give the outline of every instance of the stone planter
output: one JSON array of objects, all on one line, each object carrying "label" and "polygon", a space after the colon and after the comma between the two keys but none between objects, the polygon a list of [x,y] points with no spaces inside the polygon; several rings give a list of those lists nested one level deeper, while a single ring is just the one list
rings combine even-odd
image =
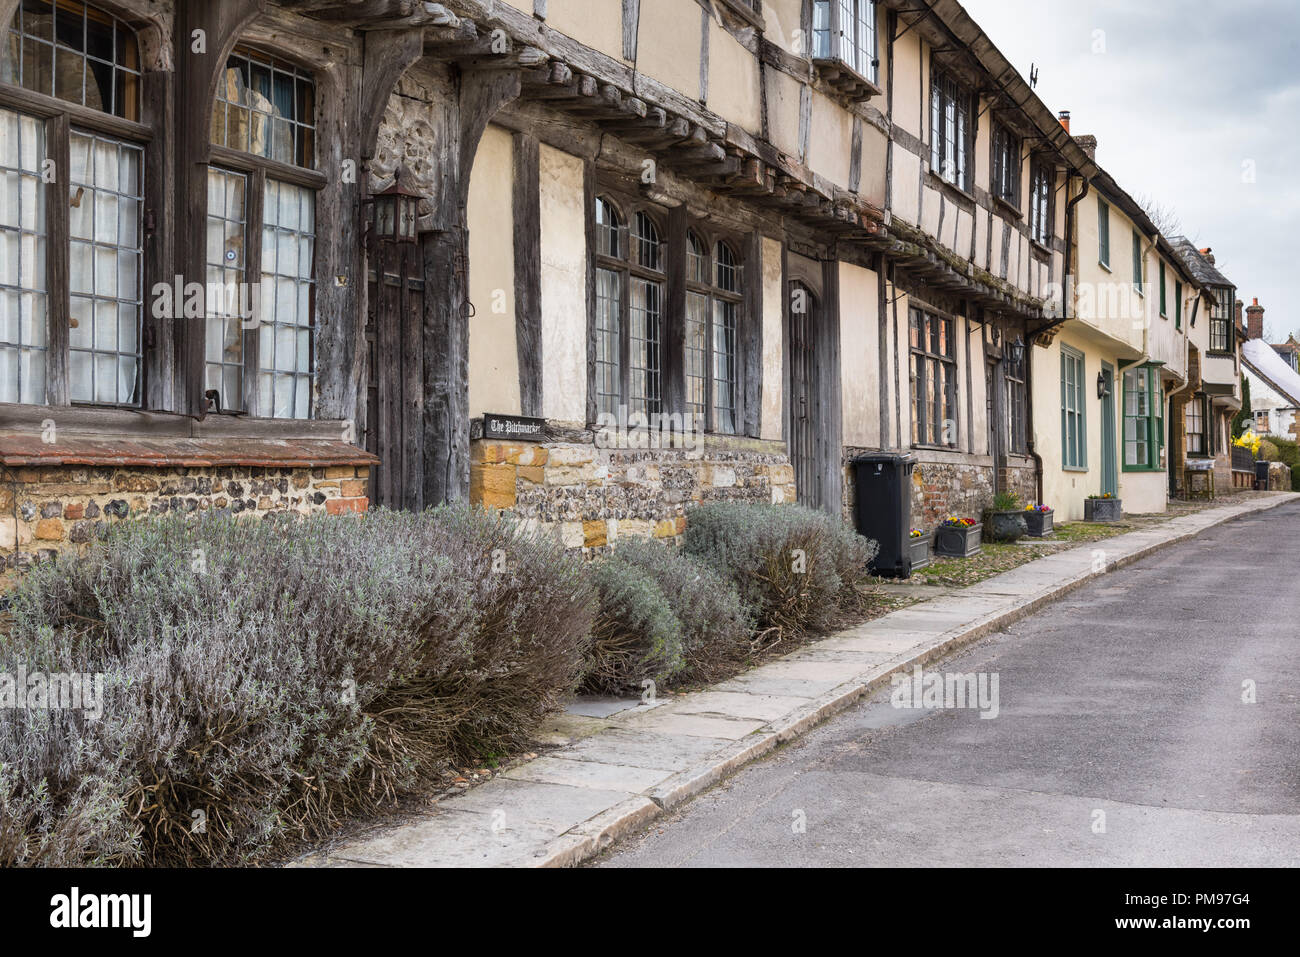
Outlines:
[{"label": "stone planter", "polygon": [[915,572],[929,565],[931,560],[932,535],[928,534],[917,538],[910,538],[909,543],[909,557],[910,571]]},{"label": "stone planter", "polygon": [[1054,510],[1046,511],[1025,511],[1025,515],[1029,537],[1041,538],[1048,537],[1054,534]]},{"label": "stone planter", "polygon": [[935,554],[940,556],[965,558],[979,553],[981,549],[983,527],[977,524],[969,527],[951,526],[939,526],[935,533]]},{"label": "stone planter", "polygon": [[1096,499],[1090,498],[1085,500],[1085,521],[1100,523],[1116,522],[1121,520],[1123,515],[1121,500],[1116,498],[1106,499]]},{"label": "stone planter", "polygon": [[1013,511],[989,511],[986,515],[985,521],[990,541],[1004,543],[1012,543],[1017,541],[1028,534],[1026,513],[1019,510]]}]

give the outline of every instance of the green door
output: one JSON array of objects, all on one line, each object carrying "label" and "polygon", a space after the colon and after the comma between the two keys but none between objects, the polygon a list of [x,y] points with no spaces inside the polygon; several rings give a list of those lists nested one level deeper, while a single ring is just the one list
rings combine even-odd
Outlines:
[{"label": "green door", "polygon": [[1115,398],[1115,376],[1114,369],[1110,364],[1102,362],[1102,374],[1105,384],[1105,393],[1101,405],[1101,438],[1102,482],[1101,492],[1118,496],[1117,432]]}]

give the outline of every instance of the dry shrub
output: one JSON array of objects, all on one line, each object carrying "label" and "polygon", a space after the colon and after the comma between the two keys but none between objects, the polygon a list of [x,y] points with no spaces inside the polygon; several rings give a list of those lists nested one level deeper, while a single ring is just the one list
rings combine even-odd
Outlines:
[{"label": "dry shrub", "polygon": [[595,597],[580,565],[551,540],[532,537],[510,521],[461,507],[413,515],[387,512],[296,520],[167,519],[122,525],[82,557],[62,558],[29,571],[11,597],[0,669],[104,674],[103,716],[96,722],[80,711],[12,710],[0,712],[0,864],[114,864],[232,864],[255,860],[287,838],[319,839],[347,818],[371,813],[431,779],[450,763],[517,748],[576,685],[587,650]]},{"label": "dry shrub", "polygon": [[651,539],[631,539],[592,563],[591,570],[601,595],[601,610],[595,625],[592,655],[583,686],[594,692],[619,693],[638,689],[647,678],[662,687],[714,680],[740,672],[749,657],[752,620],[731,582],[702,561]]},{"label": "dry shrub", "polygon": [[766,644],[830,628],[863,608],[871,563],[877,553],[877,545],[826,513],[794,505],[769,506],[738,503],[715,503],[689,510],[682,550],[697,557],[734,582],[742,601],[754,611],[760,641]]}]

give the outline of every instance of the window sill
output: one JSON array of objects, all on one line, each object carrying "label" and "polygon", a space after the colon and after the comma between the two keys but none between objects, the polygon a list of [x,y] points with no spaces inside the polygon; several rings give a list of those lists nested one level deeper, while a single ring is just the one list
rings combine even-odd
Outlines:
[{"label": "window sill", "polygon": [[1087,474],[1091,470],[1086,466],[1063,466],[1062,470],[1066,472],[1081,474]]},{"label": "window sill", "polygon": [[841,96],[853,102],[867,102],[873,98],[882,95],[882,91],[876,83],[864,76],[846,62],[838,57],[816,58],[812,61],[818,72],[819,78]]},{"label": "window sill", "polygon": [[1112,273],[1112,269],[1106,262],[1099,260],[1098,265],[1109,274]]},{"label": "window sill", "polygon": [[1030,239],[1031,247],[1035,249],[1044,255],[1050,258],[1052,251],[1049,246],[1031,237]]},{"label": "window sill", "polygon": [[993,201],[999,206],[1012,215],[1012,217],[1018,220],[1023,220],[1023,213],[1019,207],[1011,201],[995,194],[991,194]]},{"label": "window sill", "polygon": [[719,0],[725,9],[746,21],[760,32],[765,32],[766,28],[764,18],[753,10],[744,0]]},{"label": "window sill", "polygon": [[1126,465],[1122,467],[1122,471],[1126,473],[1163,473],[1167,469],[1157,466],[1132,466]]},{"label": "window sill", "polygon": [[955,453],[961,451],[954,445],[947,446],[943,445],[923,444],[913,443],[910,447],[918,450]]},{"label": "window sill", "polygon": [[942,189],[950,193],[959,201],[959,205],[969,205],[968,211],[973,211],[977,204],[976,197],[960,186],[950,182],[931,169],[927,173],[928,177]]}]

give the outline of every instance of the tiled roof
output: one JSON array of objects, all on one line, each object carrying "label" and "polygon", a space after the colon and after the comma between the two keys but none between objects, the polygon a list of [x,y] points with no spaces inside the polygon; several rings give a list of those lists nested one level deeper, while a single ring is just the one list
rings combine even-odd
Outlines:
[{"label": "tiled roof", "polygon": [[1203,285],[1233,286],[1234,284],[1215,268],[1186,237],[1180,236],[1171,238],[1172,245],[1189,270]]}]

